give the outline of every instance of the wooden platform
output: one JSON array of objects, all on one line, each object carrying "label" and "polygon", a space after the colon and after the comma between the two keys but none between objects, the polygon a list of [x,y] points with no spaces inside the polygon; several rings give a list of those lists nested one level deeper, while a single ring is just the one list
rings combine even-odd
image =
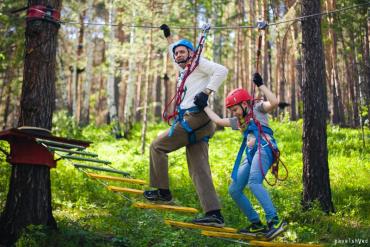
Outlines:
[{"label": "wooden platform", "polygon": [[167,210],[180,212],[191,213],[198,213],[198,210],[194,208],[177,206],[173,205],[160,204],[142,203],[137,203],[139,202],[135,203],[134,202],[133,206],[138,208],[149,209]]},{"label": "wooden platform", "polygon": [[261,240],[266,241],[267,239],[263,237],[261,237],[259,238],[243,234],[240,234],[236,232],[232,233],[228,232],[210,231],[203,230],[201,233],[203,235],[211,237],[230,238],[244,240]]},{"label": "wooden platform", "polygon": [[230,238],[242,240],[248,240],[249,245],[253,246],[272,247],[283,247],[287,246],[308,247],[320,247],[323,245],[317,244],[290,243],[280,242],[269,242],[266,238],[262,238],[256,239],[255,237],[242,234],[232,233],[221,232],[211,231],[206,231],[204,230],[200,233],[205,236],[223,238]]},{"label": "wooden platform", "polygon": [[147,183],[146,181],[138,179],[133,179],[121,177],[105,175],[98,174],[92,173],[87,173],[88,176],[92,178],[105,180],[118,181],[125,182],[129,183],[134,184],[146,185]]},{"label": "wooden platform", "polygon": [[136,189],[128,188],[113,186],[107,186],[107,189],[111,191],[120,192],[128,193],[133,194],[138,194],[142,195],[144,192],[145,191]]},{"label": "wooden platform", "polygon": [[190,223],[177,221],[169,220],[165,220],[165,224],[170,225],[175,227],[184,228],[197,229],[210,231],[219,232],[236,233],[237,231],[237,229],[228,227],[219,227],[207,226]]}]

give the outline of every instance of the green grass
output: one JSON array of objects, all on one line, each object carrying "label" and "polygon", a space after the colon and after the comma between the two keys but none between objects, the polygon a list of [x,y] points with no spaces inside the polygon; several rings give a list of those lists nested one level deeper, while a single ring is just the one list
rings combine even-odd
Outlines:
[{"label": "green grass", "polygon": [[[132,202],[119,195],[108,191],[100,184],[74,169],[68,161],[62,161],[51,172],[52,181],[53,213],[58,223],[59,231],[51,232],[41,226],[29,226],[15,246],[191,246],[240,246],[244,244],[201,236],[198,231],[172,228],[163,223],[164,218],[184,221],[192,219],[194,215],[137,209],[130,206]],[[366,148],[362,147],[361,132],[356,129],[345,129],[328,126],[328,138],[330,181],[333,201],[337,212],[328,215],[324,214],[316,203],[310,211],[303,211],[300,205],[302,189],[302,122],[271,122],[282,154],[282,158],[289,171],[289,179],[273,187],[267,186],[280,215],[289,222],[289,230],[276,241],[312,243],[321,243],[334,246],[335,241],[346,239],[369,239],[370,233],[370,130],[366,130]],[[56,126],[53,131],[57,135],[89,140],[94,142],[88,151],[97,152],[100,158],[113,161],[113,167],[129,172],[133,177],[148,180],[149,166],[148,147],[157,134],[166,128],[166,124],[149,124],[145,155],[140,155],[140,126],[135,126],[129,140],[125,139],[115,140],[110,134],[110,126],[97,127],[91,126],[81,129],[75,127]],[[223,206],[222,210],[228,226],[239,228],[244,227],[248,224],[244,215],[239,211],[227,192],[231,171],[242,136],[236,131],[224,130],[217,132],[210,142],[210,162],[215,185]],[[188,173],[184,148],[170,154],[169,165],[171,189],[178,204],[200,209],[200,205]],[[0,155],[0,210],[4,208],[11,167],[5,161],[4,157]],[[252,196],[252,201],[259,213],[263,216],[263,210]],[[142,200],[138,197],[129,196],[129,200]],[[244,191],[250,197],[250,191]],[[3,147],[8,145],[1,141]]]}]

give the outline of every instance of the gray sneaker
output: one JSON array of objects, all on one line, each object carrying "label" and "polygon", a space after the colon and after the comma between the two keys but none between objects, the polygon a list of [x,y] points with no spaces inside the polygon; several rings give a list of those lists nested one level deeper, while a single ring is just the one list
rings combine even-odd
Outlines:
[{"label": "gray sneaker", "polygon": [[192,219],[192,223],[200,225],[210,226],[219,227],[224,227],[224,220],[222,216],[211,215],[207,216],[206,214],[206,216],[194,219],[193,221]]},{"label": "gray sneaker", "polygon": [[146,199],[150,201],[160,202],[164,202],[168,203],[172,201],[172,194],[162,195],[159,190],[147,190],[149,191],[144,191],[144,193],[143,194]]}]

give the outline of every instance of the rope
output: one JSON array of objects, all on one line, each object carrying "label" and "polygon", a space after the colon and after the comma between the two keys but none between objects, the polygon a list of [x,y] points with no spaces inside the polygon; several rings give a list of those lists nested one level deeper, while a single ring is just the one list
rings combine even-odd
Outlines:
[{"label": "rope", "polygon": [[[250,121],[252,118],[258,129],[258,134],[257,147],[258,147],[256,152],[254,155],[258,154],[259,161],[259,165],[262,176],[268,185],[272,186],[276,185],[277,181],[283,181],[287,179],[288,175],[288,170],[284,163],[281,160],[279,151],[274,148],[270,140],[263,131],[261,123],[254,117],[254,109],[255,101],[260,100],[255,98],[255,88],[256,86],[253,82],[252,98],[253,98],[248,115],[245,118],[246,123],[247,127],[250,123]],[[267,180],[265,174],[263,170],[261,158],[261,135],[269,146],[273,154],[274,159],[271,167],[271,171],[275,178],[275,182],[271,183]],[[261,54],[262,32],[267,26],[269,24],[262,22],[258,22],[259,34],[257,47],[256,70],[257,74],[259,70],[259,63]],[[283,166],[286,171],[286,176],[283,178],[279,178],[278,173],[278,166],[281,161]]]},{"label": "rope", "polygon": [[276,22],[267,24],[269,25],[269,26],[282,24],[284,23],[298,21],[309,18],[319,16],[327,15],[344,11],[355,8],[360,7],[367,5],[370,5],[370,1],[369,3],[366,3],[350,6],[339,9],[317,13],[309,15],[298,17],[286,20]]},{"label": "rope", "polygon": [[[58,160],[63,159],[67,161],[67,163],[71,165],[75,168],[76,168],[71,160],[61,157],[63,154],[58,152],[59,151],[54,151],[55,154],[59,156],[62,158],[56,159]],[[94,180],[96,181],[102,185],[107,188],[109,186],[108,183],[106,183],[97,179]],[[132,201],[129,197],[127,197],[121,193],[118,193],[120,196],[129,201],[132,203],[133,203],[133,199]],[[89,177],[88,174],[89,173],[84,170],[86,169],[81,168],[77,168],[78,171],[85,173],[86,176]],[[44,146],[44,147],[48,149],[48,146],[42,143],[40,144]],[[114,168],[108,164],[104,164],[106,165],[112,168]],[[131,178],[133,177],[127,176]]]},{"label": "rope", "polygon": [[[313,14],[280,21],[276,22],[268,23],[267,26],[274,26],[290,22],[298,21],[303,20],[309,18],[320,16],[333,14],[368,5],[370,5],[370,3],[363,3],[361,4],[353,5],[339,9],[317,13]],[[86,22],[82,23],[74,21],[61,21],[60,23],[65,25],[70,24],[84,25],[105,26],[120,26],[130,28],[138,28],[155,29],[159,29],[161,26],[147,25],[136,25],[128,24],[102,23]],[[241,25],[239,26],[215,26],[211,29],[256,29],[259,27],[256,25]],[[180,29],[178,30],[195,29],[202,30],[202,27],[190,26],[182,26],[184,27],[176,26],[171,26],[171,29]]]}]

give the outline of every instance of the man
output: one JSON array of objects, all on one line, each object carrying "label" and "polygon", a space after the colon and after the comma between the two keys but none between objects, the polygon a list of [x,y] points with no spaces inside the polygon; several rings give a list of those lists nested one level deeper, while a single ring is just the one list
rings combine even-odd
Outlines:
[{"label": "man", "polygon": [[[150,201],[171,202],[172,196],[169,188],[168,167],[168,153],[185,146],[189,172],[196,189],[202,207],[205,213],[204,217],[197,218],[192,221],[192,223],[220,227],[224,227],[224,220],[221,214],[221,206],[214,187],[208,159],[208,139],[215,133],[215,125],[202,109],[207,105],[208,97],[211,93],[217,90],[227,75],[228,71],[224,66],[215,63],[201,57],[198,65],[194,71],[188,76],[184,88],[184,93],[183,98],[179,106],[179,113],[173,127],[161,134],[151,143],[150,150],[150,186],[157,188],[156,190],[144,191],[144,197]],[[169,27],[164,23],[161,27],[165,36],[170,44],[169,49],[170,55],[180,73],[180,79],[185,71],[186,66],[190,61],[195,49],[191,42],[184,39],[172,44],[172,38]],[[195,106],[194,101],[195,97],[200,104],[200,107]],[[179,78],[178,85],[182,82]]]}]

